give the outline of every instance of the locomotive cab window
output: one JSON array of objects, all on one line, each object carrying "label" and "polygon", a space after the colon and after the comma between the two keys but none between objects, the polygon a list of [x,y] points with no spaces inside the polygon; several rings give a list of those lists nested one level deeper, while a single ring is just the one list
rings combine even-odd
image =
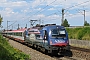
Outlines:
[{"label": "locomotive cab window", "polygon": [[65,29],[52,29],[51,32],[52,37],[66,37],[66,34]]},{"label": "locomotive cab window", "polygon": [[36,36],[36,39],[41,40],[43,39],[41,35],[39,34],[34,35]]}]

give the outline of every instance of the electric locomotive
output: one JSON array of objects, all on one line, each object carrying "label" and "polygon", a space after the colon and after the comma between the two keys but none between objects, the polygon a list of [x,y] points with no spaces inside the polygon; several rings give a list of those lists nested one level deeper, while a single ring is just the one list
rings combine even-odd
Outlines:
[{"label": "electric locomotive", "polygon": [[70,47],[69,43],[68,34],[66,30],[63,26],[55,25],[51,25],[47,26],[39,27],[34,27],[30,29],[26,29],[28,30],[24,33],[28,33],[25,35],[25,42],[31,45],[32,46],[34,46],[36,48],[41,50],[41,51],[53,54],[59,54],[57,53],[61,54],[63,52],[70,51]]}]

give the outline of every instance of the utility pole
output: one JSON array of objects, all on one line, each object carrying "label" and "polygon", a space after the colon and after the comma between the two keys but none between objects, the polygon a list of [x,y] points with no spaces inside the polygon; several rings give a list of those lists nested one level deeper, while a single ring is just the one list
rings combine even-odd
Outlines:
[{"label": "utility pole", "polygon": [[85,23],[85,9],[84,11],[84,25]]},{"label": "utility pole", "polygon": [[27,23],[26,26],[25,28],[27,28]]},{"label": "utility pole", "polygon": [[62,9],[62,17],[61,26],[63,24],[64,20],[64,10],[66,9]]},{"label": "utility pole", "polygon": [[13,27],[12,25],[12,29],[13,31]]},{"label": "utility pole", "polygon": [[44,24],[44,20],[42,20],[41,23]]},{"label": "utility pole", "polygon": [[39,24],[41,24],[41,20],[39,20]]},{"label": "utility pole", "polygon": [[8,22],[9,22],[11,21],[7,21],[7,33],[8,31]]},{"label": "utility pole", "polygon": [[18,25],[18,30],[19,28],[19,23]]},{"label": "utility pole", "polygon": [[7,22],[7,33],[8,31],[8,20]]}]

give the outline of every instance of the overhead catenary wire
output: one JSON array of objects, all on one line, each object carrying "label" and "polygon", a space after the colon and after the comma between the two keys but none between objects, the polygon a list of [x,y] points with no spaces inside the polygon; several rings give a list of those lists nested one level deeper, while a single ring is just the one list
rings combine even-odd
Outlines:
[{"label": "overhead catenary wire", "polygon": [[86,14],[88,12],[90,12],[90,11],[88,11],[84,9],[80,10],[78,8],[78,12],[74,14],[66,14],[65,18],[66,17],[73,17],[73,16],[81,14],[84,15],[83,11],[85,10]]},{"label": "overhead catenary wire", "polygon": [[[82,4],[90,2],[90,0],[87,1],[74,5],[70,7],[64,8],[66,10],[65,14],[69,9],[76,7],[77,6],[83,5]],[[67,11],[67,9],[68,9],[68,10]]]},{"label": "overhead catenary wire", "polygon": [[[64,8],[67,10],[68,10],[75,7],[83,4],[83,3],[87,3],[89,1],[84,2],[79,4],[74,5],[70,7],[67,8],[69,9]],[[33,14],[35,15],[42,12],[43,10],[49,6],[49,4],[47,5],[37,12]],[[53,13],[48,15],[47,16],[53,15],[51,14],[55,14]],[[56,11],[61,12],[59,10]],[[53,0],[55,1],[57,0]],[[53,1],[52,3],[54,3]],[[28,21],[27,23],[29,23]],[[66,12],[66,11],[65,10],[65,12]],[[32,16],[33,16],[33,15],[32,14]],[[31,16],[30,15],[30,17],[31,17]]]},{"label": "overhead catenary wire", "polygon": [[[28,20],[26,23],[25,20],[23,20],[23,24],[22,23],[20,24],[19,22],[19,26],[23,25],[29,23]],[[42,2],[38,5],[36,6],[39,6]],[[29,18],[28,16],[27,21]],[[46,0],[42,0],[44,1]]]},{"label": "overhead catenary wire", "polygon": [[[38,13],[40,13],[43,9],[47,8],[50,4],[54,3],[56,0],[54,0],[54,1],[44,7],[40,10],[33,14],[32,15],[32,16],[35,15]],[[29,19],[31,16],[29,17],[27,18]],[[41,3],[38,5],[39,6]],[[44,1],[45,1],[46,0],[44,0]],[[28,22],[27,21],[27,23],[28,23]]]},{"label": "overhead catenary wire", "polygon": [[40,10],[33,14],[32,16],[35,15],[40,12],[51,4],[55,2],[57,0],[54,0],[54,1],[44,7]]},{"label": "overhead catenary wire", "polygon": [[7,26],[9,27],[16,23],[18,21],[13,22],[11,25]]},{"label": "overhead catenary wire", "polygon": [[[70,9],[74,7],[79,6],[85,3],[90,2],[90,0],[72,6],[67,8],[65,8],[62,11],[66,10],[65,12],[62,12],[62,22],[64,20],[64,15]],[[67,10],[68,9],[68,10]],[[85,19],[84,19],[85,20]]]},{"label": "overhead catenary wire", "polygon": [[[50,4],[54,3],[56,0],[54,0],[54,1],[47,5],[37,12],[32,15],[32,16],[38,14],[36,13],[41,13],[43,9],[47,8]],[[70,9],[77,6],[81,5],[90,1],[90,0],[88,1],[82,2],[82,3],[71,6],[72,7],[65,8],[67,11]],[[49,16],[53,14],[55,13],[53,13],[49,15],[46,16]],[[56,10],[59,12],[60,12],[58,9]],[[41,18],[41,17],[40,16],[40,18]],[[68,10],[67,10],[67,9],[68,9]]]},{"label": "overhead catenary wire", "polygon": [[[83,5],[82,4],[90,2],[90,0],[83,2],[72,6],[70,7],[65,8],[66,12],[65,10],[65,14],[69,9],[76,7],[77,6]],[[56,10],[61,14],[62,14],[58,9]],[[51,15],[46,15],[48,16],[52,15],[50,14]],[[75,13],[74,15],[76,15]],[[67,11],[67,9],[68,9],[68,10]]]}]

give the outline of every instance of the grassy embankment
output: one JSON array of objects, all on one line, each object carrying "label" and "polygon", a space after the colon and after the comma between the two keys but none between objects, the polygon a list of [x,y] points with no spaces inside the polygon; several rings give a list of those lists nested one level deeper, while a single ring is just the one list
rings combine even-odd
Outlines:
[{"label": "grassy embankment", "polygon": [[30,59],[30,56],[25,54],[17,49],[14,48],[10,46],[10,45],[5,38],[3,38],[0,34],[0,60],[26,60]]},{"label": "grassy embankment", "polygon": [[85,27],[83,28],[66,28],[66,29],[68,33],[69,39],[73,39],[84,40],[90,40],[90,27]]}]

